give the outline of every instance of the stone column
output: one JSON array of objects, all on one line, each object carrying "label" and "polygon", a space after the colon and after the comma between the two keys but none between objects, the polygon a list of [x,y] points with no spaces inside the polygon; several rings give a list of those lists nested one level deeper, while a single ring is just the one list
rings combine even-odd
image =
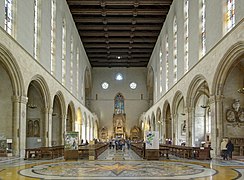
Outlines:
[{"label": "stone column", "polygon": [[64,141],[66,129],[66,115],[63,115],[59,118],[63,119],[61,120],[62,124],[62,134],[63,136],[61,142],[63,143],[60,143],[64,145]]},{"label": "stone column", "polygon": [[19,135],[19,154],[21,158],[24,158],[25,154],[26,142],[26,116],[27,118],[26,113],[26,104],[27,106],[28,98],[25,96],[21,96],[19,100],[20,100],[19,103],[20,103],[19,106],[19,131],[18,129]]},{"label": "stone column", "polygon": [[44,119],[45,123],[43,124],[45,124],[43,130],[43,135],[44,133],[43,139],[44,137],[43,141],[44,139],[44,146],[51,146],[51,138],[50,134],[51,132],[50,128],[53,126],[49,124],[52,123],[51,119],[50,121],[51,115],[48,108],[46,106],[43,110],[44,114]]},{"label": "stone column", "polygon": [[46,109],[48,116],[48,145],[49,147],[52,146],[52,130],[53,126],[52,123],[52,116],[53,118],[52,114],[53,110],[51,107],[50,109],[46,108]]},{"label": "stone column", "polygon": [[213,95],[215,96],[211,96],[209,100],[210,104],[211,116],[211,145],[212,149],[213,149],[211,153],[212,157],[217,157],[215,156],[220,155],[220,147],[221,139],[223,138],[223,134],[222,117],[223,111],[222,106],[222,102],[224,97],[221,95]]},{"label": "stone column", "polygon": [[193,132],[192,134],[193,129],[193,125],[192,120],[193,122],[193,117],[194,109],[191,107],[187,107],[186,109],[185,107],[186,116],[185,114],[186,118],[186,145],[191,146],[192,146],[192,142]]},{"label": "stone column", "polygon": [[177,123],[178,118],[178,114],[174,114],[173,116],[172,123],[171,121],[172,125],[173,139],[172,140],[174,145],[177,145],[178,135],[178,130],[177,132],[178,126],[177,128],[178,125],[178,121]]},{"label": "stone column", "polygon": [[13,127],[12,131],[13,131],[12,135],[13,145],[12,143],[13,155],[15,156],[19,156],[20,153],[19,148],[20,147],[19,140],[19,127],[20,121],[19,123],[20,117],[20,111],[19,107],[20,108],[19,104],[20,100],[19,96],[12,96],[13,108],[13,115],[12,119],[13,119],[12,125]]}]

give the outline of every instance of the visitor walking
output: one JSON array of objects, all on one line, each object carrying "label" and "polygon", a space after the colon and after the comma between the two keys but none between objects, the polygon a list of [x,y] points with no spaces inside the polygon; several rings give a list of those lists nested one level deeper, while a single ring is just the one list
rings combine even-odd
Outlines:
[{"label": "visitor walking", "polygon": [[227,139],[223,139],[221,143],[221,155],[223,158],[223,160],[227,160],[227,148],[226,147],[227,143]]},{"label": "visitor walking", "polygon": [[230,141],[232,140],[229,140],[226,146],[227,150],[227,159],[232,159],[232,153],[234,150],[234,146],[232,142]]}]

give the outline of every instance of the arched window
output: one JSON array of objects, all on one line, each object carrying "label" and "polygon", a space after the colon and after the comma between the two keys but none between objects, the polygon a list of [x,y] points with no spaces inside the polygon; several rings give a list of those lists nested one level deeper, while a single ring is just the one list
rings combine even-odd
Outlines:
[{"label": "arched window", "polygon": [[11,35],[12,35],[13,31],[12,33],[13,29],[13,0],[5,0],[5,25],[4,27],[5,31]]},{"label": "arched window", "polygon": [[77,69],[76,67],[77,71],[76,70],[77,74],[77,78],[76,76],[77,80],[76,78],[76,84],[77,98],[79,94],[78,91],[79,93],[79,48],[77,48],[77,58],[76,56],[77,62],[76,63]]},{"label": "arched window", "polygon": [[39,34],[40,20],[40,11],[39,6],[40,8],[40,4],[39,0],[34,0],[34,54],[33,54],[35,59],[38,60],[39,42],[39,36],[40,32]]},{"label": "arched window", "polygon": [[173,50],[173,63],[174,67],[173,65],[174,82],[175,84],[177,81],[177,25],[176,16],[174,17],[173,28],[173,47],[174,45]]},{"label": "arched window", "polygon": [[72,93],[73,91],[73,50],[74,52],[73,43],[73,37],[71,37],[71,42],[70,57],[70,89]]},{"label": "arched window", "polygon": [[232,29],[235,25],[235,0],[226,0],[226,22],[227,32]]},{"label": "arched window", "polygon": [[56,30],[56,0],[52,0],[51,5],[51,73],[54,77],[55,75],[56,63],[55,52],[56,42],[55,44],[56,36],[56,32],[55,34]]},{"label": "arched window", "polygon": [[65,19],[63,19],[62,30],[62,85],[65,85],[66,71],[66,24]]},{"label": "arched window", "polygon": [[160,65],[160,93],[162,96],[162,92],[163,78],[163,57],[162,48],[160,45],[160,51],[159,55],[160,63],[159,61]]},{"label": "arched window", "polygon": [[119,93],[115,96],[114,103],[114,114],[123,114],[125,113],[124,108],[124,98],[122,94],[120,93]]},{"label": "arched window", "polygon": [[189,46],[189,0],[185,0],[184,3],[184,41],[185,39],[184,48],[184,71],[185,73],[188,72],[189,68],[188,50]]},{"label": "arched window", "polygon": [[201,13],[200,16],[200,22],[201,38],[200,36],[201,41],[200,48],[201,46],[200,51],[200,58],[204,56],[206,52],[206,0],[201,0],[201,4],[200,8],[201,6],[200,13]]},{"label": "arched window", "polygon": [[168,36],[166,36],[166,92],[168,90],[169,86],[169,47]]}]

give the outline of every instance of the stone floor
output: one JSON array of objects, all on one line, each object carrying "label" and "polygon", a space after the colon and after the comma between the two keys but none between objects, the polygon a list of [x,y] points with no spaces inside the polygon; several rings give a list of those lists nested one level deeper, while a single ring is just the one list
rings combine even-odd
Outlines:
[{"label": "stone floor", "polygon": [[70,161],[66,161],[62,158],[51,160],[37,160],[27,161],[17,158],[0,158],[0,179],[6,180],[23,179],[27,180],[30,179],[182,179],[217,180],[244,179],[244,163],[242,159],[225,161],[218,159],[214,159],[210,161],[203,161],[183,159],[170,156],[170,159],[161,159],[158,161],[147,161],[142,159],[131,150],[121,151],[112,150],[109,149],[99,156],[98,160],[92,161],[86,160]]}]

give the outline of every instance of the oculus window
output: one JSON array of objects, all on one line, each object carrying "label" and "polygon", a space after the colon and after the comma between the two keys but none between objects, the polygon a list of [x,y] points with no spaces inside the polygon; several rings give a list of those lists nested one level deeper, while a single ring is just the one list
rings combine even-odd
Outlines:
[{"label": "oculus window", "polygon": [[136,89],[137,85],[135,82],[131,82],[130,85],[131,90],[132,89]]},{"label": "oculus window", "polygon": [[107,82],[103,82],[101,85],[103,89],[108,89],[109,85]]}]

